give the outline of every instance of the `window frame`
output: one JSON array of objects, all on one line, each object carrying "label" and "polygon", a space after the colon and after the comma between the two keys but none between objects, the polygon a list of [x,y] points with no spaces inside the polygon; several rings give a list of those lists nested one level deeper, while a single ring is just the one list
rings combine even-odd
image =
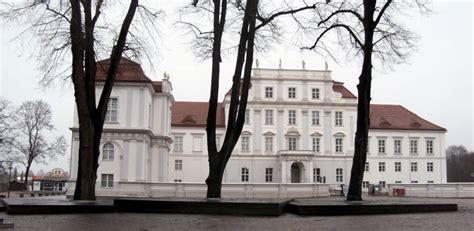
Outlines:
[{"label": "window frame", "polygon": [[342,183],[343,181],[343,168],[336,168],[336,182],[338,183]]},{"label": "window frame", "polygon": [[311,93],[311,94],[312,97],[310,98],[318,100],[320,99],[320,88],[312,88]]},{"label": "window frame", "polygon": [[265,136],[265,151],[268,152],[273,152],[273,137],[271,136]]},{"label": "window frame", "polygon": [[109,173],[102,173],[101,176],[101,188],[113,188],[113,185],[114,175]]},{"label": "window frame", "polygon": [[296,99],[296,87],[288,87],[288,99]]},{"label": "window frame", "polygon": [[410,171],[413,172],[418,172],[418,163],[416,162],[411,162],[410,165]]},{"label": "window frame", "polygon": [[384,162],[378,162],[379,164],[378,168],[379,166],[379,172],[385,172],[386,170],[386,163]]},{"label": "window frame", "polygon": [[250,136],[248,135],[244,135],[242,136],[241,137],[241,151],[244,152],[250,152]]},{"label": "window frame", "polygon": [[338,127],[342,127],[343,125],[343,111],[335,111],[335,126]]},{"label": "window frame", "polygon": [[178,159],[176,160],[175,161],[175,171],[182,171],[183,167],[183,160]]},{"label": "window frame", "polygon": [[[343,137],[336,137],[335,140],[335,153],[342,153],[344,152],[343,145]],[[338,142],[339,141],[341,142]]]},{"label": "window frame", "polygon": [[320,112],[316,110],[314,111],[312,111],[312,126],[319,126],[320,124]]},{"label": "window frame", "polygon": [[174,141],[173,152],[183,152],[183,136],[179,135],[174,137]]},{"label": "window frame", "polygon": [[273,89],[273,87],[265,87],[265,98],[269,98],[269,99],[273,98],[273,92],[274,94]]},{"label": "window frame", "polygon": [[265,168],[265,182],[273,182],[273,168]]},{"label": "window frame", "polygon": [[273,110],[271,109],[265,109],[265,125],[273,125]]},{"label": "window frame", "polygon": [[296,118],[297,116],[296,117],[296,113],[297,115],[296,110],[288,110],[288,124],[291,125],[296,125]]},{"label": "window frame", "polygon": [[110,142],[106,142],[102,147],[102,160],[105,161],[112,161],[114,160],[115,152],[115,146]]},{"label": "window frame", "polygon": [[[106,114],[104,120],[104,122],[109,123],[114,123],[118,122],[118,97],[114,97],[109,97],[109,99],[107,105]],[[110,114],[114,111],[115,113],[115,118],[113,118],[113,114]],[[113,105],[116,105],[115,106],[115,108],[112,108]],[[115,104],[114,104],[114,102],[115,100]]]},{"label": "window frame", "polygon": [[249,182],[249,169],[246,167],[242,167],[241,170],[241,182]]}]

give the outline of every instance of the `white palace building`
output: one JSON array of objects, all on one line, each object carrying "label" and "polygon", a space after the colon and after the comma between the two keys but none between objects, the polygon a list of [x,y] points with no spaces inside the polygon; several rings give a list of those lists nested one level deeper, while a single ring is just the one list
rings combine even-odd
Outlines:
[{"label": "white palace building", "polygon": [[[349,182],[356,127],[357,98],[343,84],[332,79],[330,70],[311,70],[265,69],[257,67],[253,71],[245,124],[242,134],[225,171],[223,195],[258,197],[258,190],[273,192],[272,196],[281,197],[291,195],[290,190],[314,191],[307,196],[327,195],[329,188],[337,188]],[[109,103],[102,139],[97,182],[97,196],[204,196],[206,188],[204,182],[208,173],[208,161],[205,130],[208,106],[206,102],[185,102],[175,101],[172,94],[172,87],[168,75],[161,81],[152,81],[144,73],[139,64],[124,58],[121,62]],[[402,106],[373,104],[371,108],[371,125],[369,135],[369,150],[365,168],[364,187],[366,191],[368,184],[380,184],[384,189],[389,184],[425,184],[446,182],[445,129],[422,118]],[[217,144],[223,141],[230,98],[229,92],[218,106],[217,125]],[[72,136],[71,181],[76,179],[79,141],[77,112],[75,116]],[[100,93],[108,60],[98,62],[97,92]],[[232,190],[243,193],[231,194]]]}]

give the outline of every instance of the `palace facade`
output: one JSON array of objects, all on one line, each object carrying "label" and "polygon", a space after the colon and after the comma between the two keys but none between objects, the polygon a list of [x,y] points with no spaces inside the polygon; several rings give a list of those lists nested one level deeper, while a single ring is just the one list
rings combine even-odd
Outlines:
[{"label": "palace facade", "polygon": [[[357,98],[343,84],[332,79],[330,70],[310,70],[266,69],[257,67],[253,71],[244,129],[224,173],[224,183],[255,184],[287,184],[291,183],[326,184],[335,187],[349,182],[356,126]],[[124,58],[121,62],[114,87],[111,94],[101,144],[101,153],[97,187],[98,195],[121,195],[127,191],[148,190],[156,183],[204,183],[208,173],[208,168],[205,130],[208,106],[206,102],[185,102],[175,101],[172,94],[172,85],[167,74],[162,81],[152,81],[144,73],[139,64]],[[371,109],[371,125],[369,133],[369,147],[365,169],[364,189],[370,184],[379,183],[384,188],[387,184],[404,183],[446,183],[446,163],[444,137],[447,130],[422,118],[400,105],[388,105],[372,104]],[[218,106],[217,123],[217,144],[222,144],[226,126],[226,117],[230,101],[229,91]],[[73,181],[77,172],[78,136],[77,112],[75,114],[72,144],[71,172]],[[99,95],[105,76],[108,60],[98,62],[97,89]]]}]

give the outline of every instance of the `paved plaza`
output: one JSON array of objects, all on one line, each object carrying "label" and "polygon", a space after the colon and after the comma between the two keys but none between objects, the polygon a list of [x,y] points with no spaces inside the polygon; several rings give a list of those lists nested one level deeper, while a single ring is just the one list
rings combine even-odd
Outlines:
[{"label": "paved plaza", "polygon": [[[452,212],[417,214],[387,215],[336,216],[300,216],[288,213],[278,217],[244,216],[174,214],[128,213],[94,214],[43,215],[10,215],[0,212],[0,217],[4,217],[6,221],[15,223],[15,230],[98,230],[102,231],[111,230],[115,231],[126,230],[146,231],[151,230],[385,230],[474,230],[474,199],[455,199],[428,198],[415,200],[434,202],[457,203],[459,207],[459,212]],[[375,198],[366,198],[370,201]]]}]

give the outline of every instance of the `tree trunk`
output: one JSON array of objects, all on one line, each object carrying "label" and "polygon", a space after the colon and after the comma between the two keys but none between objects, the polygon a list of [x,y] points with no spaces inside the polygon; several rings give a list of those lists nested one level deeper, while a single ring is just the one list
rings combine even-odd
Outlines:
[{"label": "tree trunk", "polygon": [[27,192],[29,190],[28,186],[28,182],[29,172],[31,166],[31,162],[30,161],[26,167],[26,171],[25,175],[24,184]]},{"label": "tree trunk", "polygon": [[73,200],[95,200],[95,187],[97,175],[96,174],[96,169],[92,168],[94,161],[95,157],[95,151],[93,139],[94,135],[94,129],[90,120],[87,127],[84,122],[79,128],[79,134],[80,138],[79,149],[78,158],[79,156],[78,165],[78,172],[76,181],[76,185]]},{"label": "tree trunk", "polygon": [[[241,133],[245,117],[245,113],[247,102],[248,91],[250,84],[250,76],[253,59],[253,52],[256,14],[257,10],[258,0],[249,0],[246,6],[240,38],[236,65],[233,78],[230,107],[228,113],[228,120],[226,132],[223,144],[221,150],[217,151],[215,140],[215,134],[216,112],[218,93],[219,67],[221,59],[220,54],[220,46],[222,33],[224,28],[226,5],[226,1],[223,1],[222,8],[221,21],[217,20],[219,17],[219,9],[218,7],[219,1],[215,1],[214,20],[215,38],[213,46],[213,54],[211,92],[207,122],[208,153],[209,157],[209,175],[205,182],[208,185],[207,198],[221,198],[221,193],[223,174],[228,161]],[[240,85],[244,61],[245,65],[244,81],[241,88]]]},{"label": "tree trunk", "polygon": [[206,178],[207,190],[207,198],[221,198],[222,181],[223,175],[223,170],[221,171],[222,168],[219,159],[221,158],[212,158],[211,160],[211,156],[217,157],[221,153],[217,152],[215,153],[211,153],[213,154],[208,156],[210,156],[209,163],[209,174],[207,180]]},{"label": "tree trunk", "polygon": [[347,198],[348,201],[362,201],[362,185],[364,174],[364,169],[366,161],[368,137],[368,135],[370,124],[370,110],[372,70],[372,61],[373,35],[375,27],[373,19],[375,9],[376,1],[372,0],[364,0],[364,27],[365,41],[363,49],[364,55],[362,70],[359,79],[359,84],[357,85],[358,91],[357,123],[355,141],[355,147],[351,172],[351,176],[349,186]]}]

